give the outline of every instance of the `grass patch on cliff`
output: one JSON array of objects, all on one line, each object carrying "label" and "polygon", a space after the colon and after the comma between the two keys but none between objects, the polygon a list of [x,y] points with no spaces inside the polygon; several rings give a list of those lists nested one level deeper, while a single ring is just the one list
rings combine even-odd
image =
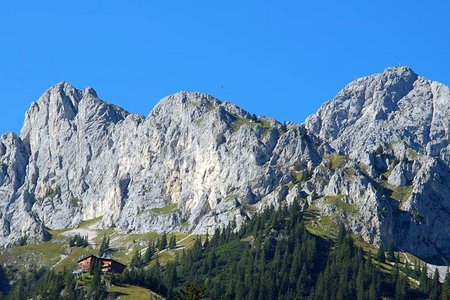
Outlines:
[{"label": "grass patch on cliff", "polygon": [[129,300],[139,300],[156,299],[154,300],[164,299],[164,298],[155,293],[148,289],[142,287],[127,285],[122,285],[118,286],[116,285],[111,285],[106,291],[111,294],[118,297],[114,299]]},{"label": "grass patch on cliff", "polygon": [[272,126],[269,120],[263,118],[258,121],[259,124],[257,125],[260,125],[263,129],[268,130],[272,128]]},{"label": "grass patch on cliff", "polygon": [[256,125],[256,122],[254,122],[250,119],[246,118],[238,118],[232,123],[231,127],[233,132],[235,132],[239,131],[240,127],[246,124]]},{"label": "grass patch on cliff", "polygon": [[270,121],[264,118],[261,118],[257,120],[256,121],[251,119],[245,118],[238,118],[232,123],[231,127],[233,132],[237,132],[243,125],[248,124],[254,126],[258,126],[262,127],[265,131],[263,137],[267,134],[268,130],[272,128]]},{"label": "grass patch on cliff", "polygon": [[328,240],[335,240],[336,237],[335,236],[331,231],[321,226],[317,222],[310,220],[306,220],[305,223],[305,227],[307,230],[309,232],[314,235],[321,237]]},{"label": "grass patch on cliff", "polygon": [[332,216],[320,216],[320,212],[315,203],[313,203],[304,213],[305,227],[311,234],[330,240],[334,240],[335,236],[330,226],[332,223]]},{"label": "grass patch on cliff", "polygon": [[251,214],[253,214],[257,212],[257,210],[256,206],[249,204],[244,204],[243,206],[242,204],[242,209]]},{"label": "grass patch on cliff", "polygon": [[347,175],[351,181],[352,178],[353,179],[356,174],[356,170],[353,168],[345,168],[344,170]]},{"label": "grass patch on cliff", "polygon": [[61,194],[61,188],[58,186],[57,186],[53,189],[49,189],[45,196],[43,197],[45,198],[49,197],[49,198],[53,199],[57,196]]},{"label": "grass patch on cliff", "polygon": [[383,174],[385,180],[387,180],[390,176],[394,168],[391,168],[386,171],[387,172],[382,173],[382,176]]},{"label": "grass patch on cliff", "polygon": [[406,151],[407,155],[414,160],[416,160],[419,156],[417,152],[410,148],[407,148]]},{"label": "grass patch on cliff", "polygon": [[401,203],[403,203],[407,201],[411,195],[414,187],[413,185],[409,185],[411,186],[397,187],[392,189],[392,191],[391,198],[392,198],[400,202]]},{"label": "grass patch on cliff", "polygon": [[79,223],[78,228],[87,228],[102,220],[102,216],[100,216],[95,218],[82,221]]},{"label": "grass patch on cliff", "polygon": [[52,266],[57,263],[60,259],[60,255],[63,251],[66,245],[62,243],[44,242],[35,244],[29,244],[12,248],[5,249],[0,252],[0,262],[5,265],[13,265],[19,268],[34,266],[40,267],[43,266]]},{"label": "grass patch on cliff", "polygon": [[308,181],[311,177],[311,176],[310,172],[306,169],[305,170],[299,171],[294,171],[292,172],[293,182],[294,184],[301,183]]},{"label": "grass patch on cliff", "polygon": [[170,213],[174,212],[177,208],[177,204],[175,203],[171,204],[169,204],[163,207],[159,208],[153,208],[152,211],[153,212],[158,215],[170,214]]},{"label": "grass patch on cliff", "polygon": [[225,198],[224,200],[227,202],[231,201],[235,199],[238,199],[239,197],[239,195],[235,193],[230,193],[232,194],[228,194]]},{"label": "grass patch on cliff", "polygon": [[392,173],[392,172],[397,165],[398,165],[400,161],[396,159],[392,162],[392,163],[388,170],[382,174],[386,180],[387,179],[388,179]]},{"label": "grass patch on cliff", "polygon": [[56,240],[56,239],[60,238],[62,233],[72,230],[71,228],[68,228],[56,230],[46,228],[47,231],[50,235],[52,240]]},{"label": "grass patch on cliff", "polygon": [[81,199],[77,197],[72,197],[74,198],[71,198],[70,202],[73,207],[79,207],[81,205],[82,201]]},{"label": "grass patch on cliff", "polygon": [[97,251],[91,247],[81,248],[83,247],[73,247],[68,250],[70,252],[64,259],[57,263],[54,268],[56,270],[54,271],[73,270],[77,269],[77,261],[92,254],[97,255],[99,251]]},{"label": "grass patch on cliff", "polygon": [[342,201],[342,200],[344,197],[344,195],[335,195],[331,196],[327,196],[325,197],[325,201],[329,204],[334,205],[345,212],[350,213],[355,213],[357,210],[355,206],[353,204]]},{"label": "grass patch on cliff", "polygon": [[329,161],[328,167],[333,170],[335,170],[339,168],[345,163],[347,162],[348,158],[348,157],[342,155],[334,154],[326,157]]}]

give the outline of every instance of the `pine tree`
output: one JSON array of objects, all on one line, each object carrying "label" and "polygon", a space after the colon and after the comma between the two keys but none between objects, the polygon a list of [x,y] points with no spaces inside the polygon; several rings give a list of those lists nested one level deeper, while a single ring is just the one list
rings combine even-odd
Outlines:
[{"label": "pine tree", "polygon": [[209,248],[210,244],[209,240],[209,236],[208,231],[206,234],[204,244],[203,242],[203,247],[205,250]]},{"label": "pine tree", "polygon": [[407,283],[405,278],[402,277],[404,276],[398,276],[396,281],[395,288],[395,299],[397,300],[401,300],[406,299]]},{"label": "pine tree", "polygon": [[169,247],[170,249],[174,249],[176,246],[176,238],[174,234],[172,234],[169,241]]},{"label": "pine tree", "polygon": [[70,273],[67,273],[66,277],[66,281],[64,291],[64,298],[68,300],[74,299],[76,298],[75,289],[76,287],[75,280],[74,276]]},{"label": "pine tree", "polygon": [[180,294],[177,298],[177,299],[182,300],[189,300],[202,299],[205,295],[206,288],[204,286],[200,286],[198,287],[191,283],[189,283],[185,286],[184,286],[180,292]]},{"label": "pine tree", "polygon": [[158,246],[159,250],[161,251],[167,248],[167,234],[164,232],[162,235],[161,239]]},{"label": "pine tree", "polygon": [[448,271],[447,269],[447,271],[444,282],[443,281],[442,288],[441,299],[444,300],[450,300],[450,275]]},{"label": "pine tree", "polygon": [[419,278],[419,289],[424,292],[429,292],[430,290],[429,277],[428,279],[427,272],[427,268],[426,264],[424,264],[421,270]]},{"label": "pine tree", "polygon": [[152,258],[155,253],[155,251],[154,246],[152,242],[149,242],[146,250],[144,254],[143,261],[146,264],[150,262]]},{"label": "pine tree", "polygon": [[0,264],[0,295],[3,294],[7,294],[8,291],[9,293],[10,285],[10,281],[6,273],[4,268]]},{"label": "pine tree", "polygon": [[394,249],[392,241],[389,241],[388,244],[387,255],[386,257],[388,261],[394,262],[395,260],[395,256]]},{"label": "pine tree", "polygon": [[93,269],[92,273],[92,277],[91,281],[89,285],[89,289],[88,296],[89,294],[89,299],[97,300],[105,299],[107,293],[106,292],[106,288],[105,284],[102,280],[102,275],[101,266],[100,264],[96,264]]},{"label": "pine tree", "polygon": [[376,257],[379,262],[385,263],[386,259],[384,249],[383,243],[381,242],[377,252]]},{"label": "pine tree", "polygon": [[105,236],[104,236],[101,243],[99,250],[99,256],[102,257],[106,254],[109,249],[110,246],[109,245],[110,240],[109,237]]},{"label": "pine tree", "polygon": [[337,242],[340,243],[344,241],[346,235],[346,231],[345,227],[343,223],[340,223],[339,226],[337,238]]},{"label": "pine tree", "polygon": [[432,281],[432,283],[430,295],[430,299],[435,300],[439,299],[440,291],[439,271],[436,267],[435,272]]},{"label": "pine tree", "polygon": [[130,263],[130,267],[131,269],[140,268],[144,265],[143,264],[140,252],[138,249],[136,249]]}]

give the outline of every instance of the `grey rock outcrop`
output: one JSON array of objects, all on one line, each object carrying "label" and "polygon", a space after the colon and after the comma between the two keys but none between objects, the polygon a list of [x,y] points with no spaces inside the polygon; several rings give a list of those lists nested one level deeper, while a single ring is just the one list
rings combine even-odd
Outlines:
[{"label": "grey rock outcrop", "polygon": [[377,244],[393,241],[396,247],[423,257],[450,257],[449,223],[450,205],[450,150],[449,146],[450,94],[448,87],[418,76],[409,67],[389,68],[383,73],[358,79],[348,85],[332,100],[326,103],[302,125],[289,123],[284,125],[267,117],[256,118],[234,105],[200,93],[181,92],[162,99],[146,117],[129,113],[100,99],[92,88],[78,90],[64,82],[51,88],[28,109],[20,136],[9,133],[2,136],[0,143],[0,245],[9,246],[16,244],[20,238],[27,237],[30,241],[45,239],[47,229],[75,228],[83,220],[98,218],[97,227],[113,227],[123,232],[170,231],[208,232],[234,221],[239,225],[267,206],[297,200],[318,218],[312,225],[323,226],[330,219],[333,225],[342,222],[367,242]]},{"label": "grey rock outcrop", "polygon": [[[354,193],[349,196],[351,202],[372,198],[359,208],[356,217],[348,217],[351,228],[362,235],[367,241],[384,242],[392,241],[400,249],[414,253],[422,257],[450,257],[450,243],[447,242],[449,213],[447,207],[450,203],[448,179],[448,169],[450,164],[448,143],[449,139],[448,127],[450,123],[450,92],[448,87],[416,75],[409,67],[388,68],[384,73],[355,80],[346,87],[332,100],[321,107],[317,113],[306,120],[305,125],[309,134],[314,135],[326,142],[338,153],[364,165],[366,174],[378,192],[371,196]],[[376,211],[375,206],[379,209],[374,218],[378,224],[370,223],[368,218],[361,222],[352,220]],[[365,232],[369,227],[376,233],[374,241]]]},{"label": "grey rock outcrop", "polygon": [[[5,136],[0,148],[2,164],[5,170],[1,173],[2,187],[5,191],[1,199],[3,213],[0,218],[5,226],[0,241],[4,245],[13,245],[20,237],[27,236],[31,240],[44,238],[46,228],[59,229],[77,226],[81,221],[101,217],[100,227],[112,227],[125,232],[168,231],[172,230],[202,232],[211,231],[232,221],[243,223],[254,210],[253,204],[263,201],[274,203],[273,199],[263,199],[272,193],[278,202],[285,199],[274,192],[281,183],[290,182],[292,171],[315,167],[321,160],[320,149],[314,146],[302,127],[293,124],[283,131],[277,121],[263,117],[252,121],[250,114],[230,103],[223,103],[208,95],[183,92],[164,98],[151,112],[147,118],[129,113],[99,99],[93,89],[78,90],[65,82],[51,88],[28,109],[20,138],[10,134]],[[31,220],[24,223],[23,218]]]}]

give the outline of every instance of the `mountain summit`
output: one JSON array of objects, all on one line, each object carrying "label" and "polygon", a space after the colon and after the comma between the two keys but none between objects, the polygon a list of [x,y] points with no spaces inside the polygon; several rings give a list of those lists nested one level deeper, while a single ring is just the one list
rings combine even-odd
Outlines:
[{"label": "mountain summit", "polygon": [[28,110],[20,136],[9,133],[2,136],[0,143],[0,245],[12,246],[25,236],[31,241],[48,238],[47,229],[74,228],[83,220],[97,219],[96,226],[104,228],[113,227],[121,232],[171,231],[210,232],[231,222],[241,224],[268,205],[277,205],[299,200],[311,214],[310,229],[332,230],[341,221],[367,242],[375,244],[393,242],[396,247],[423,257],[450,257],[449,221],[450,205],[449,110],[450,93],[448,87],[419,76],[408,67],[399,67],[353,81],[302,124],[283,124],[266,117],[256,117],[234,105],[202,93],[180,92],[162,99],[146,117],[129,113],[100,99],[92,88],[78,90],[67,83],[60,83],[47,90]]}]

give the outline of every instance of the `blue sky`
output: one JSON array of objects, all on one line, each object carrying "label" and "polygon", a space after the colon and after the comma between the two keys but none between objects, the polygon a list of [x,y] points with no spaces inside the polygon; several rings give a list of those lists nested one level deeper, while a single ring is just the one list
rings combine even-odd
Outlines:
[{"label": "blue sky", "polygon": [[6,0],[0,2],[0,132],[20,130],[26,110],[47,88],[60,81],[66,81],[81,89],[87,86],[93,86],[101,98],[124,108],[131,112],[147,115],[160,98],[180,90],[197,91],[208,93],[222,100],[230,101],[253,113],[275,117],[281,121],[301,122],[353,79],[382,71],[388,66],[407,65],[423,76],[450,85],[450,4],[446,1],[399,0],[395,1],[266,1],[150,1],[96,1],[92,0],[64,1],[34,1]]}]

